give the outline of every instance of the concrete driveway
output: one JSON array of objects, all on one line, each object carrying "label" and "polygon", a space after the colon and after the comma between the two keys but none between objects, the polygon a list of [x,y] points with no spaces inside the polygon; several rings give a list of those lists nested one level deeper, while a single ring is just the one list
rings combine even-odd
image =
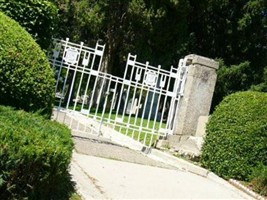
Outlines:
[{"label": "concrete driveway", "polygon": [[77,185],[78,191],[85,199],[254,199],[239,190],[226,181],[220,178],[215,175],[211,176],[200,176],[204,169],[200,168],[196,168],[200,173],[197,174],[187,171],[187,165],[181,168],[179,163],[171,165],[152,159],[141,153],[121,146],[104,142],[74,138],[76,149],[74,153],[71,168],[71,172]]}]

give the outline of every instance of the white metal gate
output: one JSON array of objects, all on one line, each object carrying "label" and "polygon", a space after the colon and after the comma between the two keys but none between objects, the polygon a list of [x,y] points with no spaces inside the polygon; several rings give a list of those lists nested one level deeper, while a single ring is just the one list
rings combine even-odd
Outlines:
[{"label": "white metal gate", "polygon": [[92,124],[87,126],[94,126],[97,122],[99,135],[103,126],[109,127],[116,131],[131,137],[149,147],[153,145],[160,136],[164,137],[169,134],[173,134],[173,130],[176,120],[176,115],[180,99],[183,95],[184,85],[186,80],[187,68],[186,60],[180,59],[178,68],[171,67],[170,71],[163,70],[160,65],[156,67],[150,65],[149,62],[143,63],[137,61],[137,56],[129,54],[128,57],[123,77],[118,77],[101,71],[101,67],[105,46],[97,43],[95,48],[86,47],[83,43],[79,44],[75,44],[65,40],[55,40],[53,52],[50,57],[51,64],[56,73],[57,78],[56,87],[56,105],[58,110],[63,110],[74,113],[80,113],[86,116]]}]

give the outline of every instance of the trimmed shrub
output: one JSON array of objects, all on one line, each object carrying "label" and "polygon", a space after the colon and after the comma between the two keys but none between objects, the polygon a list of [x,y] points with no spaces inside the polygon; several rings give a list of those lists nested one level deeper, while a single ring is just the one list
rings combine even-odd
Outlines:
[{"label": "trimmed shrub", "polygon": [[212,115],[207,125],[207,135],[203,146],[201,160],[202,165],[219,175],[227,179],[230,178],[247,181],[252,173],[253,169],[260,163],[267,166],[267,93],[253,92],[247,91],[249,92],[240,92],[227,96],[217,107],[215,111]]},{"label": "trimmed shrub", "polygon": [[32,37],[36,39],[38,44],[43,48],[47,48],[50,42],[55,31],[55,28],[59,19],[58,18],[58,10],[56,6],[48,0],[0,0],[0,11],[1,11],[16,21],[30,33]]},{"label": "trimmed shrub", "polygon": [[68,171],[68,167],[70,163],[72,153],[73,145],[71,138],[70,130],[66,127],[56,122],[53,122],[35,114],[31,114],[23,111],[15,111],[9,107],[0,106],[0,199],[61,199],[62,196],[69,194],[71,191],[71,186]]},{"label": "trimmed shrub", "polygon": [[28,33],[16,22],[0,12],[0,104],[7,105],[28,111],[35,111],[42,110],[42,114],[51,115],[54,98],[54,91],[55,81],[53,73],[45,54],[44,53]]}]

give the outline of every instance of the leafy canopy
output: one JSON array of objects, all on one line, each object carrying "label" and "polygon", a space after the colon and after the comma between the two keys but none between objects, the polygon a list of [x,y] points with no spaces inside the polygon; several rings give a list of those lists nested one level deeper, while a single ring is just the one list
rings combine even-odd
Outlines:
[{"label": "leafy canopy", "polygon": [[49,46],[51,38],[55,33],[56,26],[58,21],[58,10],[56,6],[52,2],[48,0],[0,0],[0,11],[4,12],[8,16],[16,21],[30,33],[32,37],[36,39],[38,44],[43,48],[47,48]]}]

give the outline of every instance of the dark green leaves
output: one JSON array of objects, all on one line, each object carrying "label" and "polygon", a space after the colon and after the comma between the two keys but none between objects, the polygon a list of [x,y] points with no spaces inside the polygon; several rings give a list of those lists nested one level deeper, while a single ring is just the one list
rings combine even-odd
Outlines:
[{"label": "dark green leaves", "polygon": [[10,108],[0,106],[0,199],[21,199],[25,198],[30,199],[58,199],[63,196],[68,194],[68,188],[64,187],[68,178],[68,167],[70,162],[73,146],[71,138],[70,130],[65,126],[49,120],[45,120],[40,116],[27,113],[23,111],[15,111]]},{"label": "dark green leaves", "polygon": [[241,180],[248,180],[254,168],[260,163],[267,166],[267,93],[251,92],[239,92],[226,97],[219,105],[213,113],[207,126],[207,135],[205,139],[201,161],[204,166],[225,178],[235,178]]},{"label": "dark green leaves", "polygon": [[55,32],[56,26],[59,19],[58,16],[58,9],[54,4],[47,0],[18,0],[20,1],[14,0],[0,0],[0,10],[10,17],[16,21],[30,33],[32,37],[36,39],[38,44],[43,48],[47,48],[49,45],[51,39]]},{"label": "dark green leaves", "polygon": [[0,89],[0,104],[8,105],[28,111],[35,111],[42,110],[43,114],[50,116],[52,109],[52,105],[54,97],[54,88],[55,82],[53,74],[48,61],[44,53],[32,38],[18,23],[1,13],[0,14]]}]

